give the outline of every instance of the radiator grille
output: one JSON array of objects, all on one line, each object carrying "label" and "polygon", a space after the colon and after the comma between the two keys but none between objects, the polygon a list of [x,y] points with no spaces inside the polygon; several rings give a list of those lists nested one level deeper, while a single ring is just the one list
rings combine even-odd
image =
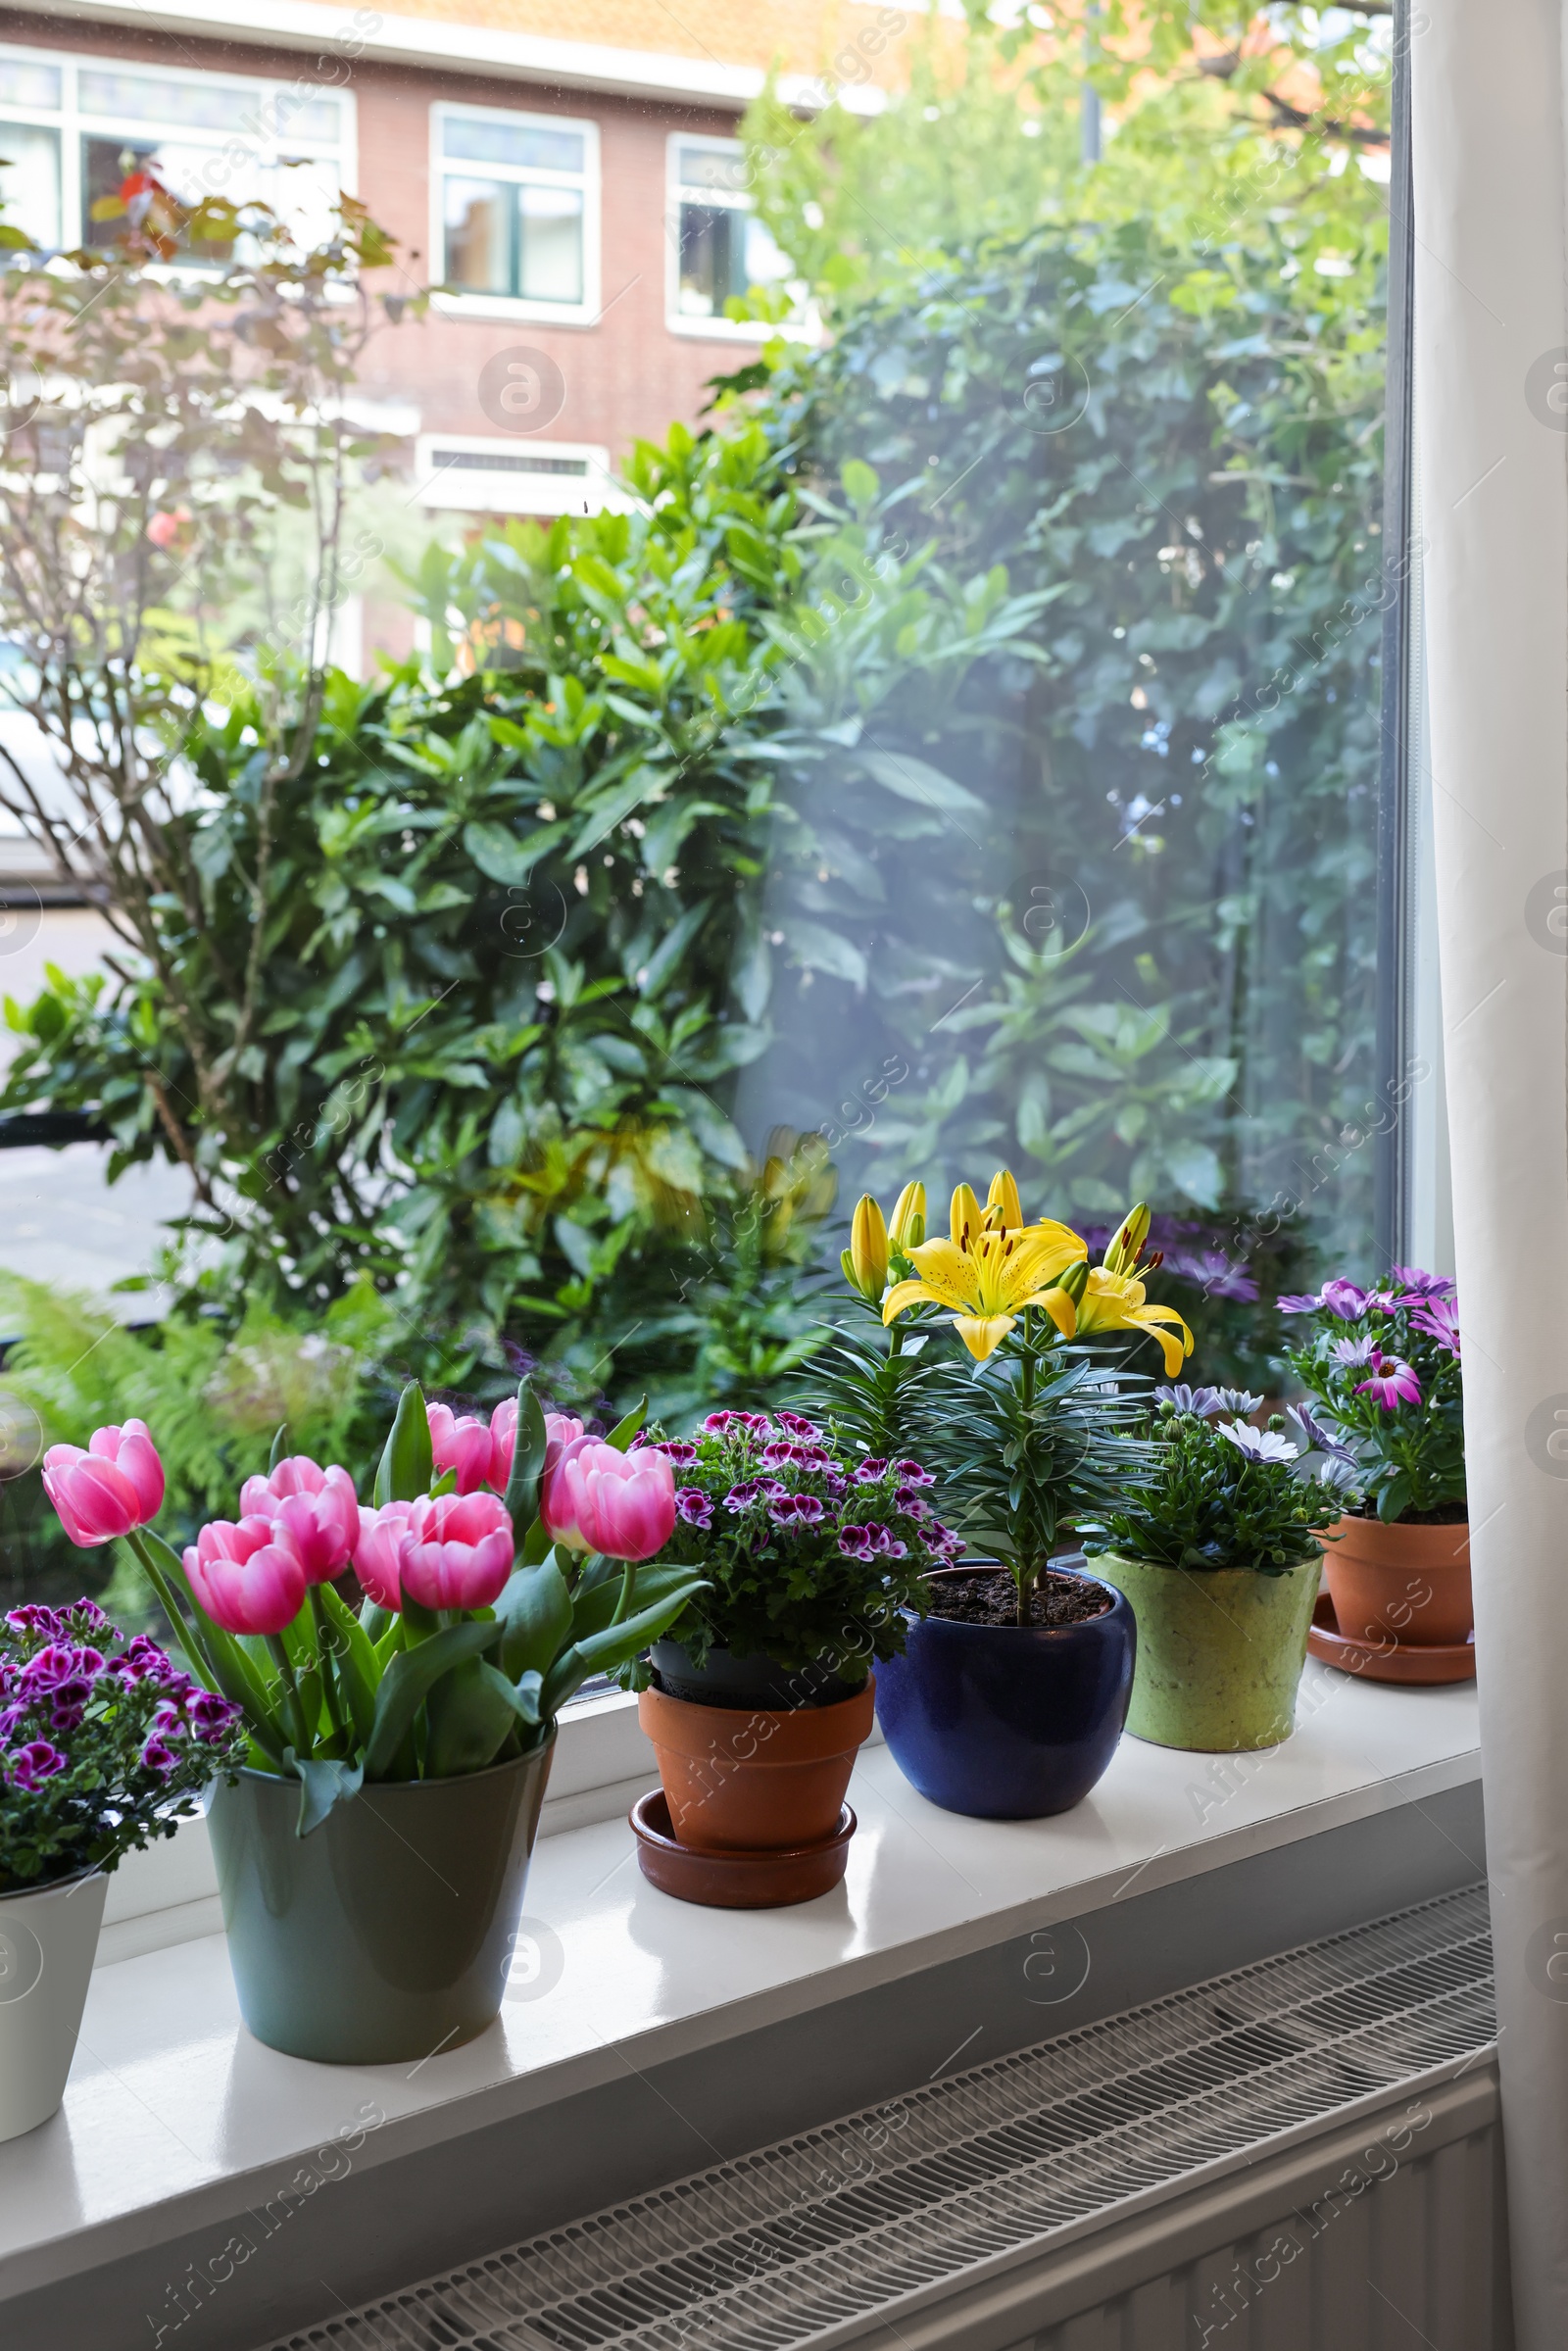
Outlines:
[{"label": "radiator grille", "polygon": [[1231,2160],[1487,2047],[1494,2033],[1485,1889],[1477,1886],[1250,1967],[992,2062],[543,2235],[277,2343],[271,2351],[789,2351],[935,2287],[960,2288],[967,2275],[1155,2189],[1177,2190],[1205,2167]]}]

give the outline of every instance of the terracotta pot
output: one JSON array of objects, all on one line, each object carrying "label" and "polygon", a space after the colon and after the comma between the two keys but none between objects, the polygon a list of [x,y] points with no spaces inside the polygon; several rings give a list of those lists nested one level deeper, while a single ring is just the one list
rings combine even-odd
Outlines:
[{"label": "terracotta pot", "polygon": [[803,1848],[832,1837],[838,1827],[857,1751],[873,1730],[875,1685],[869,1678],[863,1690],[838,1703],[782,1711],[694,1704],[650,1688],[639,1695],[639,1722],[655,1747],[673,1833],[681,1844],[704,1851],[760,1851]]},{"label": "terracotta pot", "polygon": [[1390,1634],[1403,1646],[1453,1645],[1465,1643],[1473,1625],[1468,1524],[1415,1525],[1347,1514],[1324,1534],[1325,1576],[1340,1635],[1352,1640],[1387,1643]]}]

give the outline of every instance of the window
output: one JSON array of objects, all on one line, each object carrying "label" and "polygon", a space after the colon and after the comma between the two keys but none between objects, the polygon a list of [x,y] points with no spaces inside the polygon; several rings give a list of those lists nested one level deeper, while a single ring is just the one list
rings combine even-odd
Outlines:
[{"label": "window", "polygon": [[769,294],[790,276],[790,264],[756,212],[748,187],[749,171],[743,147],[736,141],[678,137],[670,141],[672,278],[670,323],[678,328],[756,335],[760,323],[729,318],[726,305],[757,287]]},{"label": "window", "polygon": [[525,444],[454,434],[422,434],[416,439],[415,467],[418,502],[425,510],[538,516],[625,511],[632,503],[611,472],[610,452],[606,446],[553,441]]},{"label": "window", "polygon": [[325,233],[332,203],[352,177],[353,100],[303,76],[291,83],[135,67],[89,57],[52,56],[0,48],[0,188],[9,220],[31,234],[45,250],[113,242],[118,223],[93,220],[93,204],[116,191],[129,171],[150,164],[175,196],[190,204],[211,196],[270,203],[310,242]]},{"label": "window", "polygon": [[444,106],[434,108],[438,231],[436,243],[444,285],[466,303],[482,300],[581,320],[597,311],[597,131],[592,122]]}]

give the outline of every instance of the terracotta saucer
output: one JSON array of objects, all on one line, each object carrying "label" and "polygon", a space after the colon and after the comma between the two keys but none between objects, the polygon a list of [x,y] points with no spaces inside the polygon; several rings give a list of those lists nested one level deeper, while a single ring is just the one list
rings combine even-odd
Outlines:
[{"label": "terracotta saucer", "polygon": [[645,1878],[674,1898],[707,1906],[756,1909],[793,1905],[814,1899],[840,1883],[847,1867],[849,1841],[858,1826],[853,1808],[844,1804],[837,1828],[829,1837],[809,1846],[783,1850],[705,1851],[683,1845],[673,1837],[665,1793],[662,1787],[649,1791],[635,1802],[628,1817],[638,1843],[638,1860]]},{"label": "terracotta saucer", "polygon": [[1368,1680],[1410,1686],[1437,1686],[1473,1679],[1477,1669],[1473,1640],[1456,1645],[1383,1644],[1350,1639],[1339,1632],[1331,1595],[1325,1591],[1317,1599],[1307,1643],[1309,1653],[1324,1663]]}]

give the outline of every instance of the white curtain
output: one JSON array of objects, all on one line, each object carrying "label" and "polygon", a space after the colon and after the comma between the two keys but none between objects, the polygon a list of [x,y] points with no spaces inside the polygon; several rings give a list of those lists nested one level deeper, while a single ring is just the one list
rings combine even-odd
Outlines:
[{"label": "white curtain", "polygon": [[1568,2348],[1568,319],[1565,315],[1563,0],[1422,0],[1412,19],[1416,384],[1428,615],[1431,763],[1474,1565],[1487,1830],[1501,2027],[1500,2057],[1519,2351]]}]

